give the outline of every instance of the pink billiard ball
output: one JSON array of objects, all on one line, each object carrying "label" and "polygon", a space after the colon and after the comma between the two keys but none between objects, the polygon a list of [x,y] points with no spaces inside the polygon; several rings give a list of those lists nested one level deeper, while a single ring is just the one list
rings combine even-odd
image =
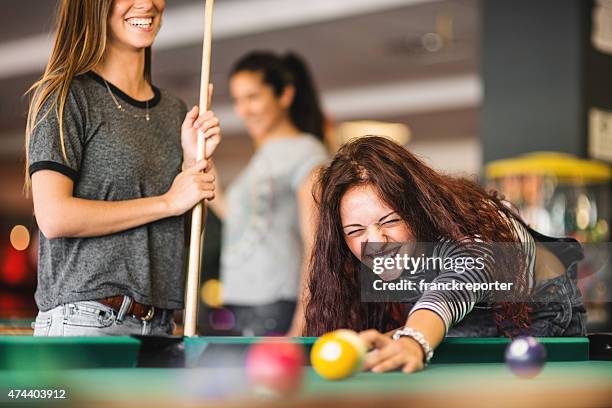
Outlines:
[{"label": "pink billiard ball", "polygon": [[247,353],[246,362],[246,372],[247,378],[256,393],[275,395],[290,395],[296,393],[301,386],[303,377],[305,361],[305,357],[303,349],[301,345],[284,340],[265,340],[252,345]]}]

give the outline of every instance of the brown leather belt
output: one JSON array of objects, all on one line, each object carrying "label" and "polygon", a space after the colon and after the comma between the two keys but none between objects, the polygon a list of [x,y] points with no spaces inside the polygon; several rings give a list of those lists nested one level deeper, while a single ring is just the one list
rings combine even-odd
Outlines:
[{"label": "brown leather belt", "polygon": [[[131,303],[125,315],[131,315],[144,321],[148,321],[152,319],[155,314],[155,308],[154,306],[142,304],[137,302],[133,299],[131,299]],[[118,313],[121,307],[123,302],[124,296],[118,295],[119,296],[114,296],[96,300],[98,302],[105,305],[110,307]]]}]

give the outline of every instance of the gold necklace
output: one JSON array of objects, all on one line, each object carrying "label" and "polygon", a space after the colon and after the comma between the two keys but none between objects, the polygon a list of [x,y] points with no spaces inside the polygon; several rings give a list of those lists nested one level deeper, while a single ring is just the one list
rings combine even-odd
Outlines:
[{"label": "gold necklace", "polygon": [[141,119],[143,118],[147,120],[145,121],[150,121],[149,110],[149,100],[145,101],[146,110],[145,111],[145,115],[136,115],[126,111],[126,110],[117,100],[110,88],[108,82],[104,79],[103,79],[107,89],[117,108],[119,110],[137,119]]}]

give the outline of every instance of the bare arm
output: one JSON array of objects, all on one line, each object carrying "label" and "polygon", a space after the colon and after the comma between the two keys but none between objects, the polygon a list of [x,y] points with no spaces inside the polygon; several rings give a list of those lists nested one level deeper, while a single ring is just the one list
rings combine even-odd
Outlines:
[{"label": "bare arm", "polygon": [[[393,332],[382,334],[375,330],[367,330],[359,334],[369,350],[373,350],[367,354],[363,369],[375,372],[384,372],[400,368],[405,373],[415,372],[424,368],[424,352],[419,343],[410,337],[402,337],[397,341],[390,339]],[[445,337],[445,325],[442,319],[434,312],[424,309],[420,309],[412,313],[407,320],[406,326],[422,333],[432,349],[436,348]]]},{"label": "bare arm", "polygon": [[435,312],[425,309],[421,309],[413,312],[407,319],[406,326],[422,333],[433,350],[441,343],[445,336],[446,331],[444,322]]},{"label": "bare arm", "polygon": [[216,168],[213,164],[208,172],[214,176],[215,190],[215,198],[209,201],[209,205],[211,209],[219,219],[223,221],[225,219],[227,210],[226,204],[225,195],[218,176]]},{"label": "bare arm", "polygon": [[299,294],[291,327],[287,335],[290,336],[302,336],[305,326],[305,306],[309,296],[308,285],[310,257],[311,257],[316,227],[316,208],[312,194],[315,178],[316,170],[313,170],[307,178],[302,183],[297,194],[301,233],[304,246],[301,277],[300,282]]},{"label": "bare arm", "polygon": [[159,196],[121,201],[100,201],[77,198],[73,196],[73,180],[53,170],[39,170],[32,175],[32,190],[35,213],[39,227],[44,235],[50,239],[64,237],[89,237],[107,235],[149,223],[167,217],[180,215],[192,208],[197,202],[214,197],[213,175],[200,172],[206,167],[206,162],[202,161],[177,176],[168,192]]},{"label": "bare arm", "polygon": [[[475,304],[485,299],[487,292],[483,291],[476,293],[461,291],[430,290],[425,292],[414,306],[410,315],[407,320],[406,325],[414,330],[421,332],[432,349],[436,348],[444,338],[447,327],[451,327],[458,322],[471,311]],[[365,366],[375,371],[383,372],[401,367],[404,372],[411,372],[422,369],[424,353],[417,341],[409,337],[403,337],[396,341],[391,340],[389,336],[382,335],[373,329],[362,333],[363,338],[369,346],[374,348],[377,352],[370,354]],[[434,282],[451,282],[456,279],[470,283],[491,281],[492,259],[487,247],[464,245],[457,242],[444,242],[436,251],[436,255],[442,258],[467,256],[483,258],[486,266],[482,269],[474,268],[460,272],[453,270],[445,270],[435,277]],[[466,238],[464,242],[471,243],[472,239]],[[446,320],[441,316],[448,316]]]}]

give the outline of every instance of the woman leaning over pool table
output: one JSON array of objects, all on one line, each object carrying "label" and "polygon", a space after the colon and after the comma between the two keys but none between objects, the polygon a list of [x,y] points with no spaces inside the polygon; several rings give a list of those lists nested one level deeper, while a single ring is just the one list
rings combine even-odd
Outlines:
[{"label": "woman leaning over pool table", "polygon": [[[582,249],[576,241],[568,238],[550,238],[533,231],[496,195],[487,192],[470,180],[443,175],[430,168],[406,149],[382,137],[369,136],[350,142],[341,148],[330,165],[322,172],[317,183],[319,202],[319,221],[308,280],[303,298],[306,302],[304,328],[305,336],[318,336],[333,329],[346,328],[357,330],[373,352],[366,357],[365,368],[377,372],[400,369],[406,373],[423,369],[434,350],[445,336],[480,337],[525,334],[540,336],[579,336],[585,334],[586,313],[580,293],[575,284],[576,264],[582,257]],[[490,291],[424,290],[411,302],[365,302],[361,300],[360,269],[371,255],[367,246],[362,254],[362,245],[368,243],[414,243],[432,243],[428,253],[445,258],[455,258],[478,251],[486,259],[485,268],[460,271],[447,268],[434,274],[433,283],[443,283],[457,280],[469,283],[512,282],[516,294],[529,294],[529,298],[510,297],[493,301]],[[498,256],[493,267],[487,244],[511,243],[521,257]],[[563,253],[552,253],[543,242],[564,243]]]}]

